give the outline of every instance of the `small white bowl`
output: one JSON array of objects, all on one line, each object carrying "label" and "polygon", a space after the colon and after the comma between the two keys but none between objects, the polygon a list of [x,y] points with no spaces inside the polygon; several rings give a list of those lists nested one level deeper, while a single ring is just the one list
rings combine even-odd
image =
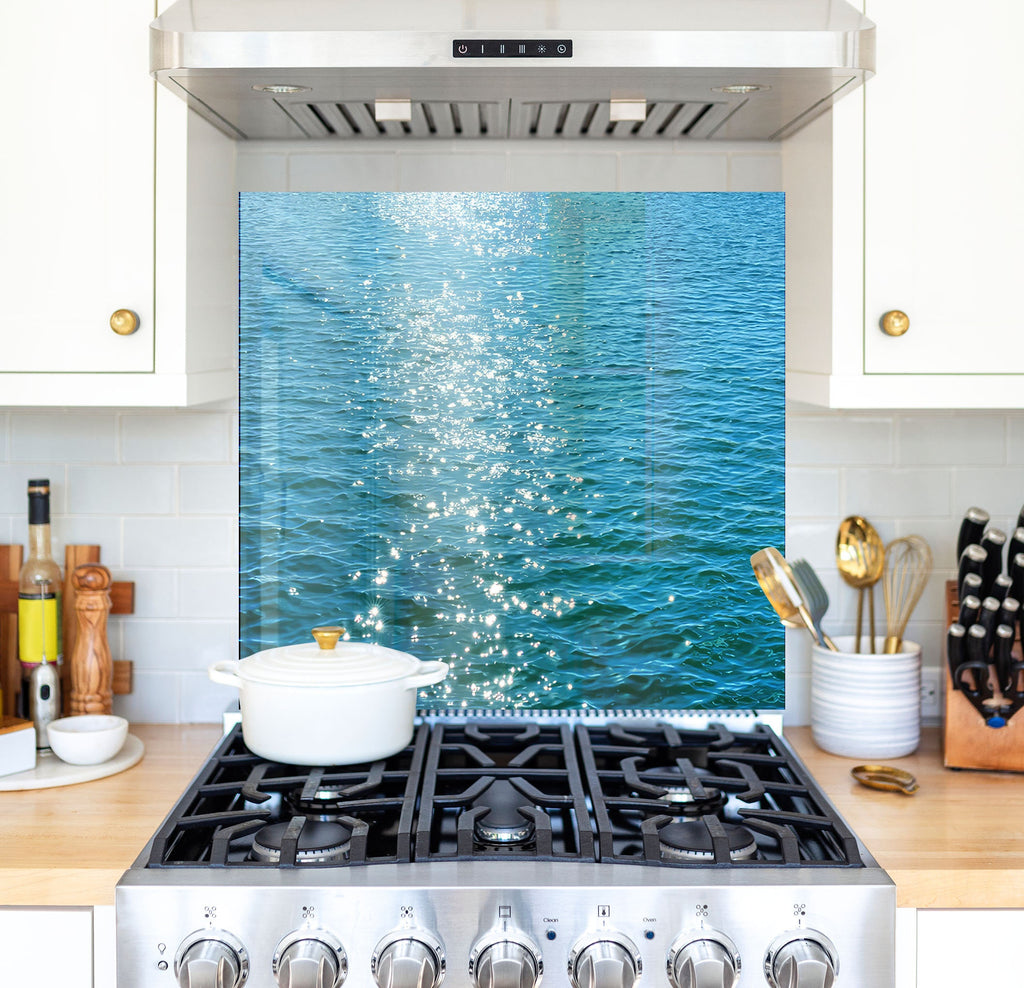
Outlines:
[{"label": "small white bowl", "polygon": [[127,737],[128,721],[122,717],[110,715],[91,715],[87,714],[59,719],[48,724],[48,739],[53,752],[63,761],[76,765],[91,765],[103,763],[115,756],[123,747]]}]

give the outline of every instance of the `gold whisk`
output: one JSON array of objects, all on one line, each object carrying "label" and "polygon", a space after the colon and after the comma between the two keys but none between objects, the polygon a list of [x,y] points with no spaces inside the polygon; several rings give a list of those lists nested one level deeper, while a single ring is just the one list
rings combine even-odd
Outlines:
[{"label": "gold whisk", "polygon": [[882,582],[887,625],[887,635],[884,642],[883,652],[888,655],[900,652],[904,634],[911,615],[922,595],[932,569],[932,553],[925,538],[915,535],[893,540],[886,548]]}]

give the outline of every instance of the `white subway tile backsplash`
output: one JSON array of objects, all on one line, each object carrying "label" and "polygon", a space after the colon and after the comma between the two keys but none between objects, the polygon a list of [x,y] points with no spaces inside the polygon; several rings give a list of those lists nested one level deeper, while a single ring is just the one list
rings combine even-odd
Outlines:
[{"label": "white subway tile backsplash", "polygon": [[130,620],[136,618],[175,618],[183,613],[179,604],[178,583],[178,571],[173,568],[128,569],[120,570],[114,574],[115,579],[134,582],[135,586],[134,610],[132,616],[122,620]]},{"label": "white subway tile backsplash", "polygon": [[173,567],[237,567],[237,520],[227,518],[153,518],[128,518],[124,520],[124,564],[128,567],[168,566]]},{"label": "white subway tile backsplash", "polygon": [[[27,483],[29,479],[49,478],[51,491],[51,511],[55,514],[66,511],[66,467],[62,464],[49,461],[26,461],[0,465],[0,514],[9,515],[23,519],[27,519]],[[24,540],[24,529],[21,534]],[[28,525],[26,520],[22,526]]]},{"label": "white subway tile backsplash", "polygon": [[120,567],[123,548],[122,541],[121,520],[118,516],[97,514],[87,515],[72,515],[56,516],[53,521],[53,546],[55,557],[62,565],[64,558],[64,549],[66,545],[96,545],[100,547],[101,555],[101,562],[113,571]]},{"label": "white subway tile backsplash", "polygon": [[193,514],[236,515],[238,508],[238,467],[232,464],[202,466],[180,466],[180,510],[183,515]]},{"label": "white subway tile backsplash", "polygon": [[1001,415],[985,415],[960,413],[955,414],[905,415],[898,419],[899,462],[903,466],[948,466],[952,461],[961,466],[968,465],[1000,466],[1006,461],[1006,419]]},{"label": "white subway tile backsplash", "polygon": [[893,464],[893,428],[890,416],[795,415],[790,408],[787,419],[787,462],[792,466],[804,465],[818,467],[829,465],[838,466],[861,465],[868,466]]},{"label": "white subway tile backsplash", "polygon": [[1024,461],[1012,461],[1010,465],[999,468],[979,469],[956,468],[952,470],[952,506],[958,522],[965,509],[973,505],[985,508],[992,516],[992,525],[1010,531],[1024,502]]},{"label": "white subway tile backsplash", "polygon": [[146,414],[124,414],[121,418],[121,460],[127,463],[167,463],[228,462],[230,437],[227,419],[223,413],[183,411]]},{"label": "white subway tile backsplash", "polygon": [[181,674],[181,705],[180,722],[185,723],[200,723],[219,722],[226,709],[232,705],[237,705],[238,690],[211,682],[205,673],[185,672]]},{"label": "white subway tile backsplash", "polygon": [[219,570],[202,570],[182,569],[177,571],[178,589],[181,616],[186,619],[201,618],[217,618],[234,620],[238,612],[238,568]]},{"label": "white subway tile backsplash", "polygon": [[114,463],[116,458],[116,417],[114,412],[93,412],[77,410],[73,412],[11,413],[11,438],[9,458],[13,461],[36,461],[43,459],[59,462],[80,463]]},{"label": "white subway tile backsplash", "polygon": [[806,467],[786,467],[786,518],[797,516],[813,518],[828,518],[837,517],[839,513],[840,491],[838,474],[835,470],[818,469]]},{"label": "white subway tile backsplash", "polygon": [[133,671],[133,688],[131,694],[115,696],[113,700],[113,713],[128,719],[130,723],[180,723],[180,696],[182,676],[178,671],[155,671],[136,667]]},{"label": "white subway tile backsplash", "polygon": [[176,506],[177,467],[169,465],[156,466],[114,465],[91,466],[73,465],[68,468],[68,505],[75,514],[144,515],[168,514],[174,511]]},{"label": "white subway tile backsplash", "polygon": [[160,620],[138,619],[133,617],[124,619],[124,657],[132,661],[136,670],[187,671],[204,671],[213,663],[227,659],[237,658],[237,627],[233,621],[181,620]]},{"label": "white subway tile backsplash", "polygon": [[[860,514],[872,520],[911,517],[947,517],[950,513],[950,479],[948,470],[925,468],[862,469],[854,467],[843,470],[844,478],[844,514]],[[893,537],[893,532],[887,532],[886,539]]]}]

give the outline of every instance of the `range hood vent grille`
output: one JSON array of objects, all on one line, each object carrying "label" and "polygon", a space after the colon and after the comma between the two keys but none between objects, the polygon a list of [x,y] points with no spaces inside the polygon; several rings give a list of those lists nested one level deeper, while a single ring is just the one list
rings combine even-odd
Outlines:
[{"label": "range hood vent grille", "polygon": [[411,101],[411,121],[376,120],[373,100],[277,102],[280,107],[308,138],[327,139],[450,138],[579,139],[611,138],[622,139],[707,139],[742,105],[701,101],[683,102],[669,100],[650,104],[644,121],[611,121],[609,100],[560,101]]}]

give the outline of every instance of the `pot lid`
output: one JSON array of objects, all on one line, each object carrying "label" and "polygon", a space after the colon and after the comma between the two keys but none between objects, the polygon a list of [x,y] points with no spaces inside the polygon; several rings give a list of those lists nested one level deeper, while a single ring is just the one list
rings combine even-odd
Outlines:
[{"label": "pot lid", "polygon": [[316,642],[284,646],[255,653],[239,662],[237,673],[243,680],[276,685],[319,687],[357,686],[395,682],[409,677],[418,672],[424,664],[413,655],[370,643],[338,641],[345,629],[337,628],[315,628],[313,632]]}]

